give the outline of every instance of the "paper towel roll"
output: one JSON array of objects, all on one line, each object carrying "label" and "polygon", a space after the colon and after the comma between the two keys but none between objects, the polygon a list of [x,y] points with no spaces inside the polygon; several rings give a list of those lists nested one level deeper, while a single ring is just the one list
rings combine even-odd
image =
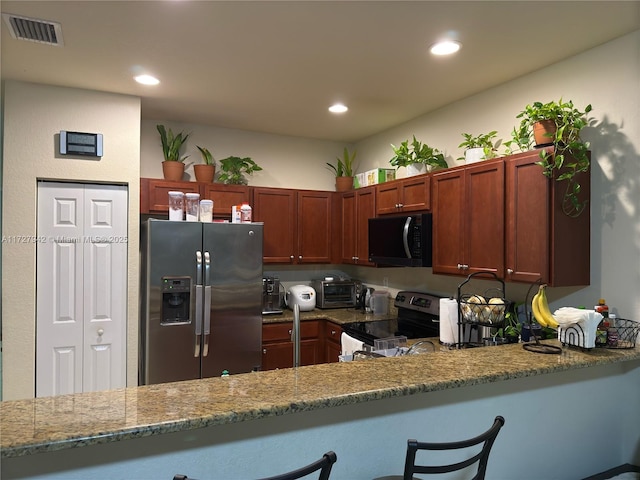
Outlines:
[{"label": "paper towel roll", "polygon": [[450,298],[441,298],[439,308],[439,320],[440,342],[446,345],[453,345],[458,343],[459,334],[458,331],[458,304],[457,300]]}]

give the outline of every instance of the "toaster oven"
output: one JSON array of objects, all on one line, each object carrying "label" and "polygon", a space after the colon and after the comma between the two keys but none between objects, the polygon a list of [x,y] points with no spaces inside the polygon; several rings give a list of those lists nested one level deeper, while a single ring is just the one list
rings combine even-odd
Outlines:
[{"label": "toaster oven", "polygon": [[316,307],[321,309],[342,308],[346,308],[355,307],[356,303],[356,282],[352,280],[344,280],[326,279],[322,280],[312,280],[311,286],[316,290]]}]

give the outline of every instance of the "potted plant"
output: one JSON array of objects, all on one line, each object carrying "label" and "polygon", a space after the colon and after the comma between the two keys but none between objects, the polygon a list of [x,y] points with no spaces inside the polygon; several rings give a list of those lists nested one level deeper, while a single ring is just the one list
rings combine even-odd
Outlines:
[{"label": "potted plant", "polygon": [[178,181],[182,179],[185,167],[184,162],[188,155],[180,157],[180,149],[190,135],[181,132],[176,135],[172,132],[171,128],[166,129],[164,125],[157,125],[157,129],[160,134],[164,158],[163,164],[163,175],[166,180]]},{"label": "potted plant", "polygon": [[545,149],[540,150],[540,160],[538,164],[542,166],[544,175],[557,181],[566,181],[566,187],[562,203],[562,209],[565,214],[572,217],[577,217],[583,212],[589,199],[580,198],[581,186],[577,178],[580,173],[588,172],[590,166],[589,142],[582,141],[580,135],[581,130],[589,124],[590,120],[586,115],[593,109],[589,103],[582,111],[575,107],[572,101],[566,101],[561,100],[545,103],[535,102],[526,106],[524,110],[517,115],[521,120],[517,135],[521,138],[534,137],[535,147],[553,146],[553,150]]},{"label": "potted plant", "polygon": [[263,169],[255,163],[250,157],[244,157],[230,156],[219,161],[222,172],[218,177],[221,182],[228,184],[240,184],[245,185],[249,183],[244,175],[249,175],[256,171],[260,171]]},{"label": "potted plant", "polygon": [[196,181],[201,182],[208,183],[212,183],[214,177],[215,171],[215,161],[212,154],[207,148],[196,145],[201,154],[204,164],[198,164],[194,165],[194,170]]},{"label": "potted plant", "polygon": [[522,328],[522,324],[518,320],[517,313],[517,306],[510,307],[505,314],[504,326],[496,331],[496,336],[504,338],[507,343],[517,343],[520,338]]},{"label": "potted plant", "polygon": [[417,140],[414,134],[410,148],[408,139],[401,143],[399,147],[391,144],[394,154],[389,163],[396,168],[402,167],[406,167],[408,176],[429,172],[439,168],[447,168],[448,166],[443,154],[439,150]]},{"label": "potted plant", "polygon": [[462,135],[465,139],[457,148],[465,148],[465,156],[457,159],[459,160],[465,160],[466,164],[474,163],[478,161],[492,159],[498,156],[498,149],[503,140],[499,139],[496,139],[497,131],[492,131],[486,134],[473,135],[468,133],[462,133]]},{"label": "potted plant", "polygon": [[355,170],[354,163],[357,152],[354,150],[353,154],[350,154],[346,146],[343,152],[343,158],[336,157],[337,161],[335,165],[327,162],[327,165],[336,177],[336,191],[347,191],[353,188],[354,170]]}]

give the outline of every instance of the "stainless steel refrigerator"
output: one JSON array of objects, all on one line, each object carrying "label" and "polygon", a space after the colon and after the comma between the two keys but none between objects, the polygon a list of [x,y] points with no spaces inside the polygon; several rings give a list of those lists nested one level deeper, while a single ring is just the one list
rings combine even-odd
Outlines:
[{"label": "stainless steel refrigerator", "polygon": [[152,384],[217,376],[257,370],[261,368],[263,223],[217,223],[183,222],[149,219],[141,225],[141,310],[139,384]]}]

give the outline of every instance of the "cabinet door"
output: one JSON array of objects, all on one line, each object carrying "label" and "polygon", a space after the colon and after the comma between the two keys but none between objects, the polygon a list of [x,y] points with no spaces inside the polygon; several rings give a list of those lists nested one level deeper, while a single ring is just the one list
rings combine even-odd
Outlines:
[{"label": "cabinet door", "polygon": [[376,211],[378,215],[391,214],[397,214],[400,208],[401,198],[400,180],[383,183],[376,186],[377,207]]},{"label": "cabinet door", "polygon": [[342,329],[340,325],[327,321],[324,329],[325,351],[325,362],[330,363],[338,362],[341,354],[341,339]]},{"label": "cabinet door", "polygon": [[468,274],[481,270],[493,272],[499,277],[503,277],[504,267],[504,220],[505,216],[504,189],[504,164],[502,160],[490,162],[482,162],[465,170],[465,191],[466,195],[464,205],[466,221],[465,219],[464,250],[465,254],[463,263],[468,266],[463,273]]},{"label": "cabinet door", "polygon": [[357,226],[356,222],[357,216],[357,198],[356,191],[352,190],[343,194],[341,200],[341,226],[342,234],[340,238],[341,246],[341,262],[345,264],[351,264],[356,263],[357,255]]},{"label": "cabinet door", "polygon": [[298,191],[297,196],[297,240],[296,259],[297,263],[331,263],[331,246],[332,224],[331,220],[332,204],[332,196],[331,192],[313,191]]},{"label": "cabinet door", "polygon": [[537,151],[528,155],[515,157],[506,161],[506,272],[505,279],[532,283],[541,280],[549,283],[550,211],[550,180],[543,175],[541,166],[535,164],[539,159]]},{"label": "cabinet door", "polygon": [[219,218],[230,218],[232,206],[237,205],[241,205],[244,201],[252,205],[251,187],[240,185],[208,184],[201,184],[202,187],[201,198],[206,199],[210,199],[214,201],[214,217]]},{"label": "cabinet door", "polygon": [[264,222],[263,245],[263,263],[293,263],[295,258],[296,242],[297,235],[296,194],[295,190],[269,188],[253,188],[253,220],[257,222]]},{"label": "cabinet door", "polygon": [[435,174],[432,179],[433,199],[433,273],[452,274],[462,274],[462,270],[464,250],[465,218],[464,204],[465,200],[464,190],[465,186],[464,169],[458,169]]},{"label": "cabinet door", "polygon": [[430,179],[429,175],[420,175],[415,177],[411,177],[400,182],[401,196],[401,208],[402,212],[424,211],[431,209],[431,202]]},{"label": "cabinet door", "polygon": [[357,204],[355,226],[356,224],[356,263],[359,265],[367,265],[371,266],[375,264],[369,261],[368,224],[368,219],[375,217],[376,205],[376,190],[372,188],[357,190]]},{"label": "cabinet door", "polygon": [[406,212],[425,211],[431,208],[430,175],[419,175],[414,177],[384,183],[376,186],[376,202],[377,200],[376,213],[379,215],[404,213]]},{"label": "cabinet door", "polygon": [[141,179],[141,213],[156,214],[168,214],[169,205],[168,204],[168,191],[180,191],[186,193],[200,193],[200,188],[198,183],[194,182],[182,182],[168,181],[160,179]]}]

